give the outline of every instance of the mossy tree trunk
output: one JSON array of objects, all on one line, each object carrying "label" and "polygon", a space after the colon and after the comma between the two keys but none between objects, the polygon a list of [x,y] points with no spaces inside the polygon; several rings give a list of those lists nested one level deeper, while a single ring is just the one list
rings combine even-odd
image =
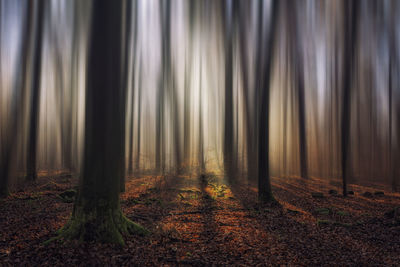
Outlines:
[{"label": "mossy tree trunk", "polygon": [[124,136],[125,128],[125,94],[126,88],[121,87],[121,41],[122,37],[121,16],[123,9],[122,0],[96,0],[93,5],[91,36],[91,43],[89,49],[88,67],[86,93],[85,141],[83,173],[77,197],[71,219],[60,231],[59,237],[70,239],[78,239],[83,241],[94,240],[123,244],[123,234],[132,233],[146,234],[146,230],[128,219],[121,212],[119,200],[121,177],[124,173],[124,164],[119,163],[124,157],[124,146],[120,145],[121,140],[125,140]]}]

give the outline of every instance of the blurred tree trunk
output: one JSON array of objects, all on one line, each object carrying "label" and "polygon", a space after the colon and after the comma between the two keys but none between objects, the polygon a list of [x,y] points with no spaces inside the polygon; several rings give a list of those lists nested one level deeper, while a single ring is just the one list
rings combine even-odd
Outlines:
[{"label": "blurred tree trunk", "polygon": [[91,31],[91,40],[89,50],[86,97],[85,132],[85,141],[83,173],[72,215],[70,219],[60,232],[59,237],[68,239],[91,240],[98,240],[120,244],[124,243],[122,235],[128,233],[146,233],[146,230],[126,218],[121,211],[119,199],[121,177],[124,173],[123,166],[120,162],[124,157],[124,149],[118,142],[124,143],[125,126],[125,102],[126,88],[122,88],[121,71],[122,66],[121,61],[122,40],[121,17],[123,10],[122,0],[96,0],[93,4]]},{"label": "blurred tree trunk", "polygon": [[[71,91],[65,90],[64,73],[64,61],[62,49],[62,45],[60,41],[57,24],[53,24],[51,21],[50,29],[51,28],[50,32],[52,44],[53,44],[52,49],[53,54],[52,55],[53,63],[55,70],[55,92],[59,115],[59,122],[61,138],[61,168],[71,171],[71,163],[72,159],[71,150],[71,141],[69,138],[71,135],[72,128],[70,122],[72,119],[72,115],[70,111],[71,101],[71,97],[65,97],[71,93]],[[46,18],[51,18],[51,11],[52,7],[46,9]],[[56,154],[58,151],[53,151],[52,155]],[[51,146],[54,148],[57,146]],[[52,159],[56,159],[53,156]],[[50,6],[52,3],[50,1]]]},{"label": "blurred tree trunk", "polygon": [[190,155],[191,151],[190,149],[191,145],[191,107],[191,92],[192,70],[192,62],[193,42],[195,18],[195,9],[196,1],[187,1],[189,12],[189,43],[188,54],[186,54],[185,76],[184,100],[184,136],[183,153],[184,151],[183,159],[185,167],[185,171],[189,170],[190,161],[191,157]]},{"label": "blurred tree trunk", "polygon": [[142,103],[142,87],[141,89],[142,83],[142,78],[141,63],[139,63],[139,69],[140,67],[139,74],[138,93],[138,113],[137,132],[137,150],[135,166],[136,170],[136,173],[140,172],[140,164],[141,144],[141,123]]},{"label": "blurred tree trunk", "polygon": [[[9,178],[11,170],[11,162],[17,148],[17,140],[22,131],[23,130],[18,128],[21,127],[21,123],[23,119],[24,109],[26,105],[25,101],[27,76],[29,72],[28,67],[29,58],[33,34],[34,5],[33,1],[29,1],[26,8],[26,17],[22,35],[21,46],[21,52],[17,68],[17,73],[15,83],[15,88],[12,96],[9,115],[4,131],[1,136],[0,145],[1,145],[0,156],[0,197],[6,197],[9,193],[8,185],[9,183]],[[0,0],[0,15],[2,12],[2,4]],[[2,35],[0,30],[0,40]],[[1,55],[1,49],[0,51],[0,57]]]},{"label": "blurred tree trunk", "polygon": [[74,2],[73,12],[72,16],[73,22],[73,35],[71,49],[71,58],[72,56],[70,67],[70,89],[71,113],[68,117],[67,126],[70,130],[67,134],[66,140],[71,150],[66,152],[66,157],[65,161],[69,170],[73,173],[77,172],[78,166],[78,161],[77,157],[72,155],[77,155],[79,150],[78,147],[78,136],[77,132],[78,126],[78,111],[79,75],[79,44],[81,32],[80,28],[82,27],[82,15],[79,13],[83,6],[78,2]]},{"label": "blurred tree trunk", "polygon": [[205,169],[204,152],[204,146],[203,127],[202,107],[202,58],[200,54],[200,66],[199,70],[200,72],[199,97],[199,141],[198,150],[199,161],[198,159],[200,169],[200,173],[203,174],[205,173]]},{"label": "blurred tree trunk", "polygon": [[[129,66],[131,37],[132,15],[132,0],[126,0],[122,3],[124,3],[124,20],[123,35],[122,52],[122,69],[121,84],[125,97],[127,94],[129,81],[129,70],[130,70]],[[120,191],[123,192],[125,191],[125,168],[126,161],[125,156],[125,139],[123,140],[119,140],[119,144],[121,148],[124,152],[120,164],[123,165],[119,168],[124,171],[124,173],[119,177],[121,178],[120,185]],[[124,105],[124,119],[125,117],[126,109],[125,109],[127,100],[125,101],[123,107]],[[135,4],[137,1],[135,0]],[[136,19],[136,13],[135,16]],[[136,28],[136,22],[135,25]]]},{"label": "blurred tree trunk", "polygon": [[[263,58],[263,66],[258,74],[257,80],[260,96],[260,101],[258,135],[259,148],[258,155],[258,197],[261,202],[273,201],[274,199],[271,188],[270,178],[269,157],[269,118],[270,96],[270,86],[273,63],[273,54],[275,33],[278,23],[279,1],[272,1],[270,25],[266,43],[266,50],[261,44],[259,47],[258,56]],[[262,2],[260,1],[258,26],[259,36],[259,42],[264,41],[261,37],[266,35],[263,33],[263,29],[261,25],[263,21],[262,11],[263,9]]]},{"label": "blurred tree trunk", "polygon": [[30,106],[29,132],[28,139],[27,169],[27,180],[37,180],[37,153],[39,113],[40,96],[41,78],[42,47],[43,40],[45,5],[45,0],[36,0],[37,7],[36,20],[36,30],[35,45],[33,57],[33,72],[32,97]]},{"label": "blurred tree trunk", "polygon": [[224,40],[225,50],[225,96],[224,119],[224,142],[223,146],[224,152],[224,167],[225,175],[229,182],[234,182],[235,178],[235,174],[234,167],[235,166],[233,153],[234,149],[233,134],[233,58],[233,46],[232,7],[233,3],[229,0],[224,0],[224,5],[222,9],[223,14],[222,16],[225,34]]},{"label": "blurred tree trunk", "polygon": [[298,13],[296,1],[287,1],[287,5],[288,11],[287,15],[288,21],[288,40],[291,45],[291,56],[293,64],[296,88],[298,105],[299,134],[300,170],[300,174],[302,178],[308,178],[308,162],[306,126],[305,111],[305,103],[304,80],[304,71],[303,54],[300,35],[298,27],[299,22],[297,18],[297,13]]},{"label": "blurred tree trunk", "polygon": [[251,2],[242,2],[239,11],[239,20],[238,24],[239,28],[240,53],[241,71],[242,71],[243,101],[245,119],[246,131],[246,152],[247,172],[248,180],[255,180],[257,173],[257,161],[255,157],[255,140],[254,136],[255,128],[252,124],[252,115],[254,115],[254,112],[252,112],[252,104],[250,101],[249,76],[248,69],[248,35],[247,37],[248,26],[246,14],[248,13],[250,8],[249,3]]},{"label": "blurred tree trunk", "polygon": [[[396,33],[396,19],[395,14],[396,6],[396,2],[393,2],[393,6],[391,6],[389,21],[389,52],[388,50],[389,58],[388,74],[389,100],[389,162],[389,172],[392,190],[393,192],[397,192],[397,180],[396,175],[395,156],[400,150],[400,149],[394,150],[393,147],[393,125],[392,127],[393,119],[393,79],[393,75],[396,74],[397,66]],[[400,114],[400,109],[398,104],[396,114],[397,122],[396,124],[399,130],[400,120],[399,121]],[[395,80],[398,81],[398,77],[394,76]],[[396,142],[400,143],[399,141]]]},{"label": "blurred tree trunk", "polygon": [[158,79],[157,99],[156,120],[156,132],[155,161],[155,165],[157,173],[164,173],[165,167],[165,159],[164,154],[165,150],[164,133],[165,128],[164,125],[164,92],[163,87],[162,70],[160,76]]},{"label": "blurred tree trunk", "polygon": [[168,102],[170,109],[171,120],[173,124],[172,126],[173,148],[174,157],[175,161],[175,169],[178,175],[182,170],[182,163],[181,150],[180,125],[179,106],[178,99],[175,76],[171,56],[171,0],[165,0],[161,2],[162,8],[162,29],[163,47],[162,51],[163,83],[163,88],[166,93],[167,91]]},{"label": "blurred tree trunk", "polygon": [[[156,133],[156,168],[157,172],[164,174],[165,170],[165,129],[164,115],[165,109],[165,93],[169,88],[169,76],[170,66],[169,61],[170,51],[169,47],[170,43],[169,37],[170,37],[170,0],[160,0],[159,2],[161,18],[162,40],[162,45],[161,68],[157,96]],[[167,96],[170,99],[171,94],[167,94]]]},{"label": "blurred tree trunk", "polygon": [[349,169],[350,137],[351,104],[352,87],[354,67],[356,59],[356,55],[355,50],[357,46],[358,19],[359,5],[358,0],[344,0],[343,7],[344,23],[343,28],[344,34],[344,38],[343,66],[342,68],[343,72],[343,80],[342,85],[343,89],[342,115],[341,126],[341,157],[342,173],[343,195],[347,197],[347,186]]}]

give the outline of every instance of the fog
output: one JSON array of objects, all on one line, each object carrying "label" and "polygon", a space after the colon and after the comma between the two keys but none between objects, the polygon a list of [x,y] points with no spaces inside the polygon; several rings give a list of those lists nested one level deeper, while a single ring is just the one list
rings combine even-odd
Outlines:
[{"label": "fog", "polygon": [[[269,96],[269,159],[270,175],[282,179],[291,176],[313,177],[341,182],[344,160],[349,183],[362,184],[373,182],[396,189],[398,181],[400,109],[399,65],[400,29],[400,6],[397,1],[356,1],[350,12],[345,12],[347,4],[341,1],[279,1],[273,17],[271,1],[209,0],[197,1],[175,0],[169,1],[139,0],[125,2],[125,9],[131,9],[120,19],[125,21],[122,60],[124,72],[121,77],[126,93],[125,130],[125,157],[127,174],[185,172],[189,173],[212,172],[245,181],[255,181],[258,167],[260,90],[259,82],[267,66],[261,60],[268,56],[268,37],[273,31]],[[82,165],[85,121],[85,95],[91,9],[91,0],[60,0],[44,1],[43,28],[39,28],[40,14],[37,1],[17,0],[2,0],[0,18],[0,87],[0,161],[10,167],[9,180],[11,187],[24,180],[33,152],[37,157],[35,169],[38,173],[64,171],[79,174]],[[39,76],[37,119],[33,115],[35,80]],[[37,140],[31,140],[32,119],[37,120]],[[42,29],[41,43],[36,39]]]}]

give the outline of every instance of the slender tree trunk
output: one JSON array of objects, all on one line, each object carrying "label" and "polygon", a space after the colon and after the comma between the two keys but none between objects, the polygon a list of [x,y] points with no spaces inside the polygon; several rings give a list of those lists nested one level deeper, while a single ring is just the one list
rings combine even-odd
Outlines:
[{"label": "slender tree trunk", "polygon": [[129,136],[129,140],[128,145],[129,143],[128,154],[128,174],[131,175],[132,175],[133,171],[133,140],[134,112],[134,91],[134,87],[132,84],[131,93],[131,100],[130,113],[131,117],[130,122]]},{"label": "slender tree trunk", "polygon": [[343,4],[344,12],[344,42],[343,65],[343,95],[341,129],[341,134],[342,138],[341,143],[341,157],[342,171],[343,195],[347,197],[347,187],[349,168],[349,162],[348,162],[350,150],[349,141],[350,143],[350,131],[351,109],[351,96],[354,67],[356,57],[355,52],[357,37],[358,9],[358,0],[345,0]]},{"label": "slender tree trunk", "polygon": [[242,89],[246,128],[246,150],[247,172],[248,180],[255,180],[257,171],[256,166],[257,166],[255,157],[254,156],[254,149],[255,145],[254,138],[254,127],[252,124],[251,109],[249,84],[248,61],[248,55],[247,27],[246,16],[244,15],[248,10],[248,2],[240,8],[239,15],[239,24],[240,58],[242,74],[242,83],[243,89]]},{"label": "slender tree trunk", "polygon": [[[141,98],[142,90],[141,88],[142,84],[142,76],[141,71],[139,71],[139,75],[138,92],[138,116],[137,135],[137,149],[136,160],[135,164],[136,172],[140,172],[140,163],[141,145],[141,123],[142,103],[142,96]],[[141,63],[139,66],[141,67]]]},{"label": "slender tree trunk", "polygon": [[288,22],[288,39],[291,44],[292,50],[290,54],[293,60],[294,72],[295,76],[298,105],[299,134],[300,170],[300,174],[302,178],[308,178],[307,141],[306,130],[305,107],[304,77],[304,65],[303,61],[300,36],[298,27],[297,12],[297,1],[287,1],[288,15],[287,14]]},{"label": "slender tree trunk", "polygon": [[204,148],[203,125],[202,110],[202,59],[200,54],[200,75],[199,94],[199,144],[198,149],[200,173],[203,174],[205,173]]},{"label": "slender tree trunk", "polygon": [[[267,47],[264,54],[261,46],[262,51],[257,51],[259,56],[263,55],[263,70],[257,78],[260,90],[260,108],[258,136],[259,147],[258,156],[258,197],[261,202],[273,201],[274,199],[272,192],[270,180],[269,155],[269,118],[270,96],[270,84],[273,62],[273,55],[275,32],[277,25],[279,6],[279,1],[272,1],[272,7],[270,25],[270,29],[267,41]],[[260,12],[259,23],[262,23],[261,10]],[[259,32],[260,36],[263,36],[263,32]],[[259,41],[263,41],[261,37]]]},{"label": "slender tree trunk", "polygon": [[43,33],[44,29],[45,0],[37,0],[37,4],[36,23],[37,26],[36,30],[35,45],[33,59],[33,75],[32,94],[30,114],[30,122],[28,140],[27,169],[27,180],[37,180],[37,143],[39,116],[40,88],[42,52]]},{"label": "slender tree trunk", "polygon": [[[129,75],[129,71],[130,45],[132,18],[131,20],[132,12],[132,0],[125,0],[124,3],[125,15],[123,38],[124,42],[121,44],[123,48],[122,49],[123,60],[122,61],[122,66],[121,85],[125,96],[127,95]],[[122,166],[118,169],[124,170],[124,173],[119,177],[121,178],[120,185],[120,191],[123,192],[125,191],[125,175],[126,177],[125,168],[126,161],[125,154],[125,139],[123,140],[119,140],[119,144],[121,148],[124,152],[120,163]],[[124,108],[124,119],[125,117],[126,109],[125,109],[127,100],[125,101],[123,106]],[[124,100],[126,99],[124,96]],[[136,13],[135,16],[136,19]]]},{"label": "slender tree trunk", "polygon": [[[391,182],[392,190],[393,192],[397,192],[397,184],[395,162],[395,155],[393,147],[393,143],[392,141],[393,137],[392,133],[393,131],[392,126],[393,118],[392,114],[393,110],[393,74],[395,73],[396,67],[395,63],[397,63],[396,36],[395,25],[395,11],[394,13],[396,2],[391,9],[390,13],[389,43],[389,64],[388,68],[389,76],[388,80],[389,92],[389,152],[389,173]],[[399,117],[400,112],[397,112],[397,117]],[[393,62],[393,59],[396,59],[396,61]]]},{"label": "slender tree trunk", "polygon": [[[4,133],[1,137],[0,164],[0,197],[7,196],[9,192],[8,188],[9,178],[11,170],[11,162],[14,155],[13,151],[16,151],[17,140],[21,132],[19,128],[24,113],[23,110],[25,106],[26,83],[28,72],[28,64],[30,52],[30,44],[32,43],[34,10],[33,2],[30,1],[27,6],[25,23],[24,27],[24,31],[22,35],[21,48],[21,53],[17,67],[18,74],[17,72],[11,103],[11,111],[8,118]],[[0,15],[1,11],[1,0],[0,2]],[[0,34],[0,41],[1,39],[1,32]]]},{"label": "slender tree trunk", "polygon": [[167,93],[168,101],[170,106],[171,112],[171,118],[173,123],[172,127],[173,143],[173,150],[175,161],[175,168],[178,175],[182,170],[182,165],[181,148],[180,144],[181,140],[180,135],[180,121],[178,100],[175,77],[171,57],[171,4],[170,0],[166,0],[162,1],[163,9],[162,8],[163,28],[163,49],[162,53],[163,61],[163,75],[164,89]]},{"label": "slender tree trunk", "polygon": [[233,147],[234,146],[233,139],[233,59],[233,39],[232,12],[232,8],[228,2],[224,2],[224,7],[222,8],[223,16],[222,15],[225,34],[225,96],[224,119],[224,165],[225,175],[230,183],[235,180]]},{"label": "slender tree trunk", "polygon": [[195,1],[187,1],[189,8],[189,26],[190,30],[189,37],[189,52],[186,56],[185,77],[184,100],[184,148],[184,152],[183,159],[185,166],[185,170],[186,172],[189,168],[191,156],[190,157],[191,149],[190,151],[191,143],[191,111],[190,107],[191,101],[191,92],[192,70],[192,58],[191,58],[193,50],[193,36],[195,16]]},{"label": "slender tree trunk", "polygon": [[[64,66],[63,57],[60,45],[60,43],[56,25],[50,25],[51,30],[51,37],[53,44],[53,53],[52,57],[55,70],[55,87],[56,101],[58,101],[59,123],[60,130],[61,136],[61,168],[67,168],[66,157],[66,151],[70,152],[70,142],[66,142],[68,134],[66,134],[72,129],[66,125],[68,117],[72,117],[70,111],[65,117],[65,104],[66,100],[65,95],[66,91],[64,87],[65,86],[64,79]],[[50,18],[51,16],[51,8],[47,8],[47,17]],[[72,157],[69,153],[69,159]],[[52,157],[53,159],[56,157]]]},{"label": "slender tree trunk", "polygon": [[164,172],[164,155],[163,157],[164,151],[164,96],[163,83],[162,74],[161,72],[158,83],[157,98],[156,121],[156,133],[155,160],[155,164],[156,172],[159,173]]},{"label": "slender tree trunk", "polygon": [[77,140],[78,138],[77,133],[73,132],[77,130],[78,96],[77,98],[79,82],[78,84],[79,48],[79,41],[81,21],[81,17],[79,13],[81,6],[78,2],[74,2],[74,6],[72,18],[73,18],[73,35],[71,49],[71,56],[72,58],[70,66],[70,107],[71,111],[67,118],[67,127],[69,127],[66,138],[69,145],[69,150],[65,154],[67,167],[71,173],[76,173],[78,166],[76,156],[74,160],[73,155],[78,155]]}]

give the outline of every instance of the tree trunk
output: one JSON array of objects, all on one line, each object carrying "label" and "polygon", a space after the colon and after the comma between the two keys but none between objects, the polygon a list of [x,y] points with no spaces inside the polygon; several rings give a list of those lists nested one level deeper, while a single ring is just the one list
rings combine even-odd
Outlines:
[{"label": "tree trunk", "polygon": [[224,7],[222,8],[223,16],[222,15],[225,34],[225,97],[224,120],[224,154],[224,167],[225,175],[229,182],[233,182],[235,179],[234,164],[233,145],[234,147],[233,138],[233,41],[232,12],[232,8],[228,2],[224,2]]},{"label": "tree trunk", "polygon": [[[263,55],[263,67],[259,74],[263,74],[257,77],[260,95],[260,102],[258,136],[259,147],[258,156],[258,197],[261,202],[273,201],[274,199],[271,188],[269,164],[269,117],[270,95],[270,84],[273,61],[273,55],[275,32],[276,29],[279,9],[278,7],[279,3],[278,1],[273,1],[272,4],[270,29],[267,41],[267,47],[264,54],[263,52],[264,48],[260,45],[261,51],[258,51],[259,55]],[[262,11],[260,11],[258,23],[262,23]],[[261,31],[259,36],[263,36],[263,32]],[[259,31],[263,28],[259,26]],[[260,10],[262,10],[262,3],[261,5]],[[262,41],[261,37],[258,41]]]},{"label": "tree trunk", "polygon": [[125,94],[126,88],[121,87],[121,45],[122,31],[121,26],[122,0],[96,0],[93,4],[91,39],[88,62],[85,126],[85,141],[83,174],[80,183],[78,195],[71,218],[67,224],[61,229],[59,237],[70,239],[89,240],[98,240],[120,244],[124,243],[122,235],[129,233],[146,234],[146,230],[126,218],[121,211],[119,199],[121,177],[124,173],[123,165],[119,162],[124,158],[124,149],[118,142],[124,143],[125,123]]},{"label": "tree trunk", "polygon": [[[11,102],[11,112],[9,112],[9,118],[5,127],[5,131],[1,137],[0,164],[0,197],[4,197],[8,195],[9,191],[8,187],[12,158],[16,149],[17,138],[20,133],[19,129],[19,125],[22,119],[24,112],[23,110],[25,106],[26,83],[28,71],[28,65],[30,45],[32,43],[34,10],[33,2],[29,2],[26,11],[26,19],[22,36],[21,48],[21,52],[17,68],[18,68],[15,83],[15,87]],[[1,0],[0,2],[0,15],[1,13]]]},{"label": "tree trunk", "polygon": [[349,168],[349,164],[348,160],[350,151],[349,147],[350,135],[351,105],[351,96],[354,66],[356,57],[355,56],[355,51],[357,36],[358,8],[358,1],[356,0],[351,1],[345,0],[343,4],[344,12],[344,42],[343,65],[343,95],[341,129],[341,134],[342,138],[341,143],[341,157],[342,171],[343,195],[347,197],[347,187]]},{"label": "tree trunk", "polygon": [[41,64],[42,58],[42,48],[44,25],[44,18],[45,0],[37,0],[37,12],[36,16],[37,24],[36,32],[34,53],[33,58],[33,74],[32,95],[30,113],[30,122],[28,140],[27,169],[27,180],[37,180],[37,141],[38,131],[40,95]]},{"label": "tree trunk", "polygon": [[[130,0],[124,2],[125,15],[124,20],[123,44],[123,63],[122,61],[123,66],[121,79],[121,85],[125,96],[128,88],[129,70],[130,47],[131,27],[132,22],[131,18],[132,10],[132,1]],[[123,140],[119,140],[120,142],[119,144],[122,148],[124,152],[120,162],[123,166],[119,168],[125,170],[125,165],[126,161],[125,156],[125,139]],[[121,178],[120,185],[120,191],[125,193],[125,176],[126,174],[124,170],[124,174],[119,177]],[[123,105],[124,109],[124,117],[125,119],[126,105],[126,100]]]},{"label": "tree trunk", "polygon": [[[395,155],[393,147],[393,134],[392,136],[393,127],[392,129],[393,117],[392,113],[393,111],[393,99],[392,101],[393,93],[393,74],[395,73],[396,67],[395,63],[397,63],[396,39],[395,22],[395,6],[390,10],[389,29],[389,62],[388,71],[389,75],[388,79],[389,93],[389,174],[391,183],[392,191],[397,193],[397,183],[395,170],[395,163],[394,159]],[[399,112],[397,112],[397,117],[399,116]],[[393,58],[395,60],[393,63]]]},{"label": "tree trunk", "polygon": [[200,65],[199,72],[200,70],[199,93],[199,143],[198,150],[200,173],[203,174],[205,173],[205,169],[204,152],[204,146],[203,127],[202,108],[202,58],[200,54]]},{"label": "tree trunk", "polygon": [[[142,77],[141,70],[139,72],[138,95],[138,114],[137,133],[137,150],[135,166],[137,174],[140,170],[140,162],[141,144],[141,123],[142,103],[141,105],[142,99],[141,95],[142,93],[142,88],[141,90],[142,82]],[[141,63],[139,66],[141,67]]]},{"label": "tree trunk", "polygon": [[247,174],[248,180],[255,180],[257,171],[256,166],[257,166],[256,161],[254,154],[255,141],[254,138],[254,128],[255,128],[252,124],[252,118],[251,107],[252,105],[250,101],[249,79],[248,66],[248,40],[247,35],[248,25],[246,20],[248,19],[245,15],[249,10],[249,2],[245,2],[240,8],[239,15],[239,20],[238,24],[239,28],[240,54],[240,59],[242,74],[242,86],[243,102],[246,127],[246,150]]},{"label": "tree trunk", "polygon": [[[301,48],[301,41],[298,26],[297,14],[296,1],[287,1],[288,9],[288,16],[289,21],[288,26],[289,28],[288,33],[288,37],[290,44],[291,42],[292,50],[291,55],[293,60],[295,79],[297,86],[298,113],[299,127],[299,141],[300,163],[300,174],[302,178],[308,178],[307,141],[306,130],[305,107],[304,77],[304,73],[303,52]],[[291,40],[292,37],[295,40]]]},{"label": "tree trunk", "polygon": [[190,151],[191,145],[191,108],[190,110],[191,102],[191,92],[192,70],[192,62],[193,42],[193,38],[195,15],[195,1],[187,1],[189,12],[189,30],[190,28],[189,37],[189,49],[188,47],[189,52],[186,56],[185,76],[184,100],[184,135],[183,154],[184,152],[183,158],[185,171],[188,171],[190,167],[190,163],[191,155],[190,157],[191,149]]}]

